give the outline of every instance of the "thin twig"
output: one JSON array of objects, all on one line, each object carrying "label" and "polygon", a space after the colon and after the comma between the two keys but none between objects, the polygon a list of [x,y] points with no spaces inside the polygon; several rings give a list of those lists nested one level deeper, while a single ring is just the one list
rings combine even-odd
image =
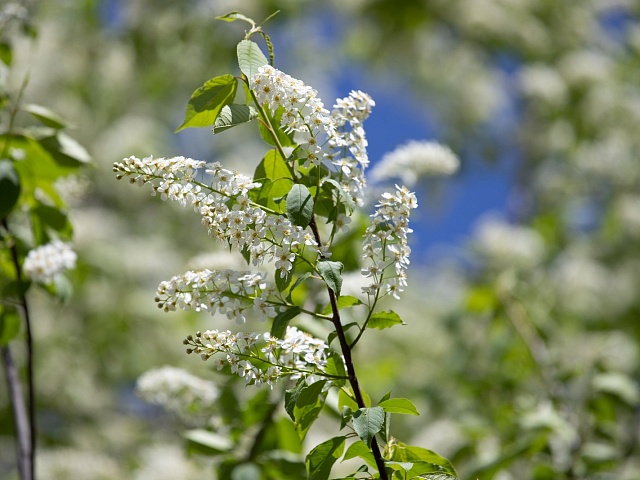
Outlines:
[{"label": "thin twig", "polygon": [[4,346],[0,348],[7,382],[13,416],[13,420],[17,438],[16,445],[18,470],[21,480],[33,480],[33,459],[30,436],[29,422],[25,406],[23,394],[17,369],[13,360],[9,346]]},{"label": "thin twig", "polygon": [[[33,340],[30,316],[28,304],[24,291],[22,290],[23,280],[16,246],[13,240],[10,246],[11,257],[16,273],[16,280],[19,287],[19,301],[25,326],[26,334],[27,376],[28,415],[29,437],[30,441],[29,458],[30,476],[27,478],[33,478],[35,469],[35,456],[37,431],[36,424],[35,385],[33,363],[34,365]],[[2,225],[10,235],[10,230],[6,219],[2,219]]]}]

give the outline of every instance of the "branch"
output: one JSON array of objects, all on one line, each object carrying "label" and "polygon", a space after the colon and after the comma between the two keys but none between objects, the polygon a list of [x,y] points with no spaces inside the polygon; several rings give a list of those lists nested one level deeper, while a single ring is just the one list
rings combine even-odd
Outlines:
[{"label": "branch", "polygon": [[[349,381],[353,390],[356,402],[359,408],[366,408],[366,406],[359,384],[351,354],[351,349],[345,335],[341,320],[335,292],[327,285],[327,289],[329,296],[333,314],[331,320],[334,326],[345,361]],[[389,480],[385,469],[384,462],[376,438],[372,437],[371,448],[379,472],[381,480]],[[318,228],[313,216],[309,225],[319,246],[323,245],[322,244]]]}]

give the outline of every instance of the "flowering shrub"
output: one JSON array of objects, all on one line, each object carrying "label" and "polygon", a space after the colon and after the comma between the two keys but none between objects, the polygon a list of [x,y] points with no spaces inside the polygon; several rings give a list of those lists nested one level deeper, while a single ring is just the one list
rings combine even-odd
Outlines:
[{"label": "flowering shrub", "polygon": [[[244,257],[248,265],[268,272],[217,270],[188,271],[160,284],[155,295],[158,306],[165,311],[182,310],[204,311],[244,324],[249,316],[272,323],[270,331],[263,333],[208,330],[186,337],[187,353],[196,353],[204,360],[212,359],[217,370],[242,377],[247,385],[276,387],[281,384],[288,388],[264,418],[260,435],[267,435],[281,399],[300,443],[324,408],[330,391],[337,390],[340,428],[349,432],[327,439],[311,449],[304,462],[309,479],[328,479],[336,460],[358,458],[362,464],[351,478],[458,478],[451,463],[431,451],[400,442],[390,434],[391,414],[419,414],[410,400],[386,395],[375,405],[371,403],[358,381],[353,350],[367,328],[385,329],[403,322],[394,311],[376,312],[378,301],[387,294],[397,299],[407,285],[409,217],[418,200],[404,185],[382,194],[363,234],[362,254],[335,252],[334,245],[355,211],[366,204],[367,141],[363,124],[376,103],[365,93],[353,90],[348,97],[336,100],[332,112],[325,108],[315,89],[273,67],[251,36],[262,34],[271,48],[270,40],[256,23],[236,12],[223,17],[224,21],[246,20],[252,27],[237,47],[241,77],[228,74],[213,78],[192,94],[181,128],[212,126],[215,135],[242,123],[257,121],[262,138],[271,147],[257,167],[252,177],[225,169],[219,164],[184,158],[127,158],[112,167],[118,179],[127,177],[134,185],[150,185],[152,193],[195,210],[210,237]],[[259,458],[253,447],[247,458],[228,447],[218,469],[221,477],[238,475],[247,468],[256,469],[268,478],[299,478],[299,467],[274,466],[274,454],[264,450]],[[344,263],[359,265],[363,276],[369,279],[360,296],[342,295]],[[303,317],[323,326],[331,324],[326,343],[303,330]],[[367,309],[359,321],[344,325],[340,310],[360,305]],[[236,103],[240,88],[245,94],[244,102]],[[309,294],[325,288],[325,297]],[[276,442],[275,450],[292,448]],[[200,435],[190,441],[207,444]]]}]

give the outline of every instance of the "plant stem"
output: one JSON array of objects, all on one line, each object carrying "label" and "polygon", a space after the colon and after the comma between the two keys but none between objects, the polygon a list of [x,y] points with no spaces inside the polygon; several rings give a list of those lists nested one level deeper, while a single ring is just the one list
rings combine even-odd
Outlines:
[{"label": "plant stem", "polygon": [[29,422],[25,406],[23,394],[17,370],[8,346],[2,346],[1,351],[3,364],[6,376],[17,440],[16,444],[17,456],[17,462],[19,475],[22,480],[33,480],[33,451],[31,447],[32,443],[30,437]]},{"label": "plant stem", "polygon": [[[333,314],[331,321],[333,323],[345,362],[347,370],[348,378],[352,388],[356,402],[359,408],[367,408],[360,388],[351,353],[351,348],[346,338],[344,330],[341,322],[339,310],[335,293],[328,285],[327,287]],[[382,480],[389,480],[385,469],[384,462],[376,438],[372,437],[371,449]],[[309,225],[319,246],[323,245],[322,244],[318,228],[313,216]]]},{"label": "plant stem", "polygon": [[[32,479],[34,475],[35,467],[36,433],[35,392],[35,387],[33,363],[33,340],[30,316],[27,300],[23,288],[23,280],[17,250],[14,241],[11,240],[10,250],[12,260],[16,273],[16,279],[19,291],[19,300],[22,311],[22,315],[25,325],[26,334],[27,376],[28,414],[28,433],[19,430],[17,433],[19,437],[29,437],[29,447],[28,451],[22,451],[22,455],[28,457],[28,474],[24,479]],[[6,219],[2,219],[2,225],[10,236],[11,233]],[[26,430],[27,426],[23,423],[18,424],[18,420],[16,417],[16,425]],[[20,401],[24,409],[24,401],[18,385],[18,391],[20,391]],[[8,380],[13,380],[8,375]],[[17,400],[19,397],[11,398]],[[16,376],[15,381],[19,381]],[[14,404],[14,414],[16,407]]]}]

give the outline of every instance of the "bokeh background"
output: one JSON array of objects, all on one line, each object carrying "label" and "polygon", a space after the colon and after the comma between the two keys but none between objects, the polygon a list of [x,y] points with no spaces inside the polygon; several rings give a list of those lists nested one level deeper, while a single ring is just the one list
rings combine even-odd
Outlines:
[{"label": "bokeh background", "polygon": [[[214,138],[208,128],[175,133],[191,93],[210,77],[236,71],[235,46],[244,34],[244,24],[215,21],[214,17],[236,9],[257,20],[281,10],[265,27],[275,45],[277,67],[317,88],[326,104],[356,88],[370,93],[378,104],[366,126],[372,163],[408,139],[432,139],[448,144],[461,157],[461,170],[450,179],[423,179],[416,186],[420,208],[415,220],[409,290],[402,300],[384,305],[399,312],[408,326],[371,334],[355,353],[365,389],[377,398],[389,390],[416,403],[422,416],[395,425],[403,440],[429,448],[451,459],[464,479],[640,479],[640,111],[640,4],[633,0],[412,0],[284,1],[182,0],[61,0],[42,2],[2,2],[0,12],[10,4],[23,6],[38,36],[15,36],[16,54],[7,82],[16,89],[28,71],[30,79],[25,98],[52,108],[77,127],[71,134],[91,152],[93,163],[76,182],[71,212],[79,261],[73,298],[63,306],[33,291],[40,438],[39,467],[42,479],[137,479],[214,478],[205,458],[187,457],[180,435],[185,420],[150,406],[135,395],[135,380],[147,370],[164,365],[181,366],[198,376],[216,381],[211,367],[184,354],[181,338],[199,328],[227,328],[226,321],[181,313],[167,315],[156,309],[152,297],[159,282],[192,267],[228,262],[228,255],[219,254],[194,215],[114,179],[112,163],[130,155],[189,156],[252,172],[266,147],[246,140],[252,126],[242,126]],[[6,390],[0,391],[0,478],[14,478],[12,426]]]}]

